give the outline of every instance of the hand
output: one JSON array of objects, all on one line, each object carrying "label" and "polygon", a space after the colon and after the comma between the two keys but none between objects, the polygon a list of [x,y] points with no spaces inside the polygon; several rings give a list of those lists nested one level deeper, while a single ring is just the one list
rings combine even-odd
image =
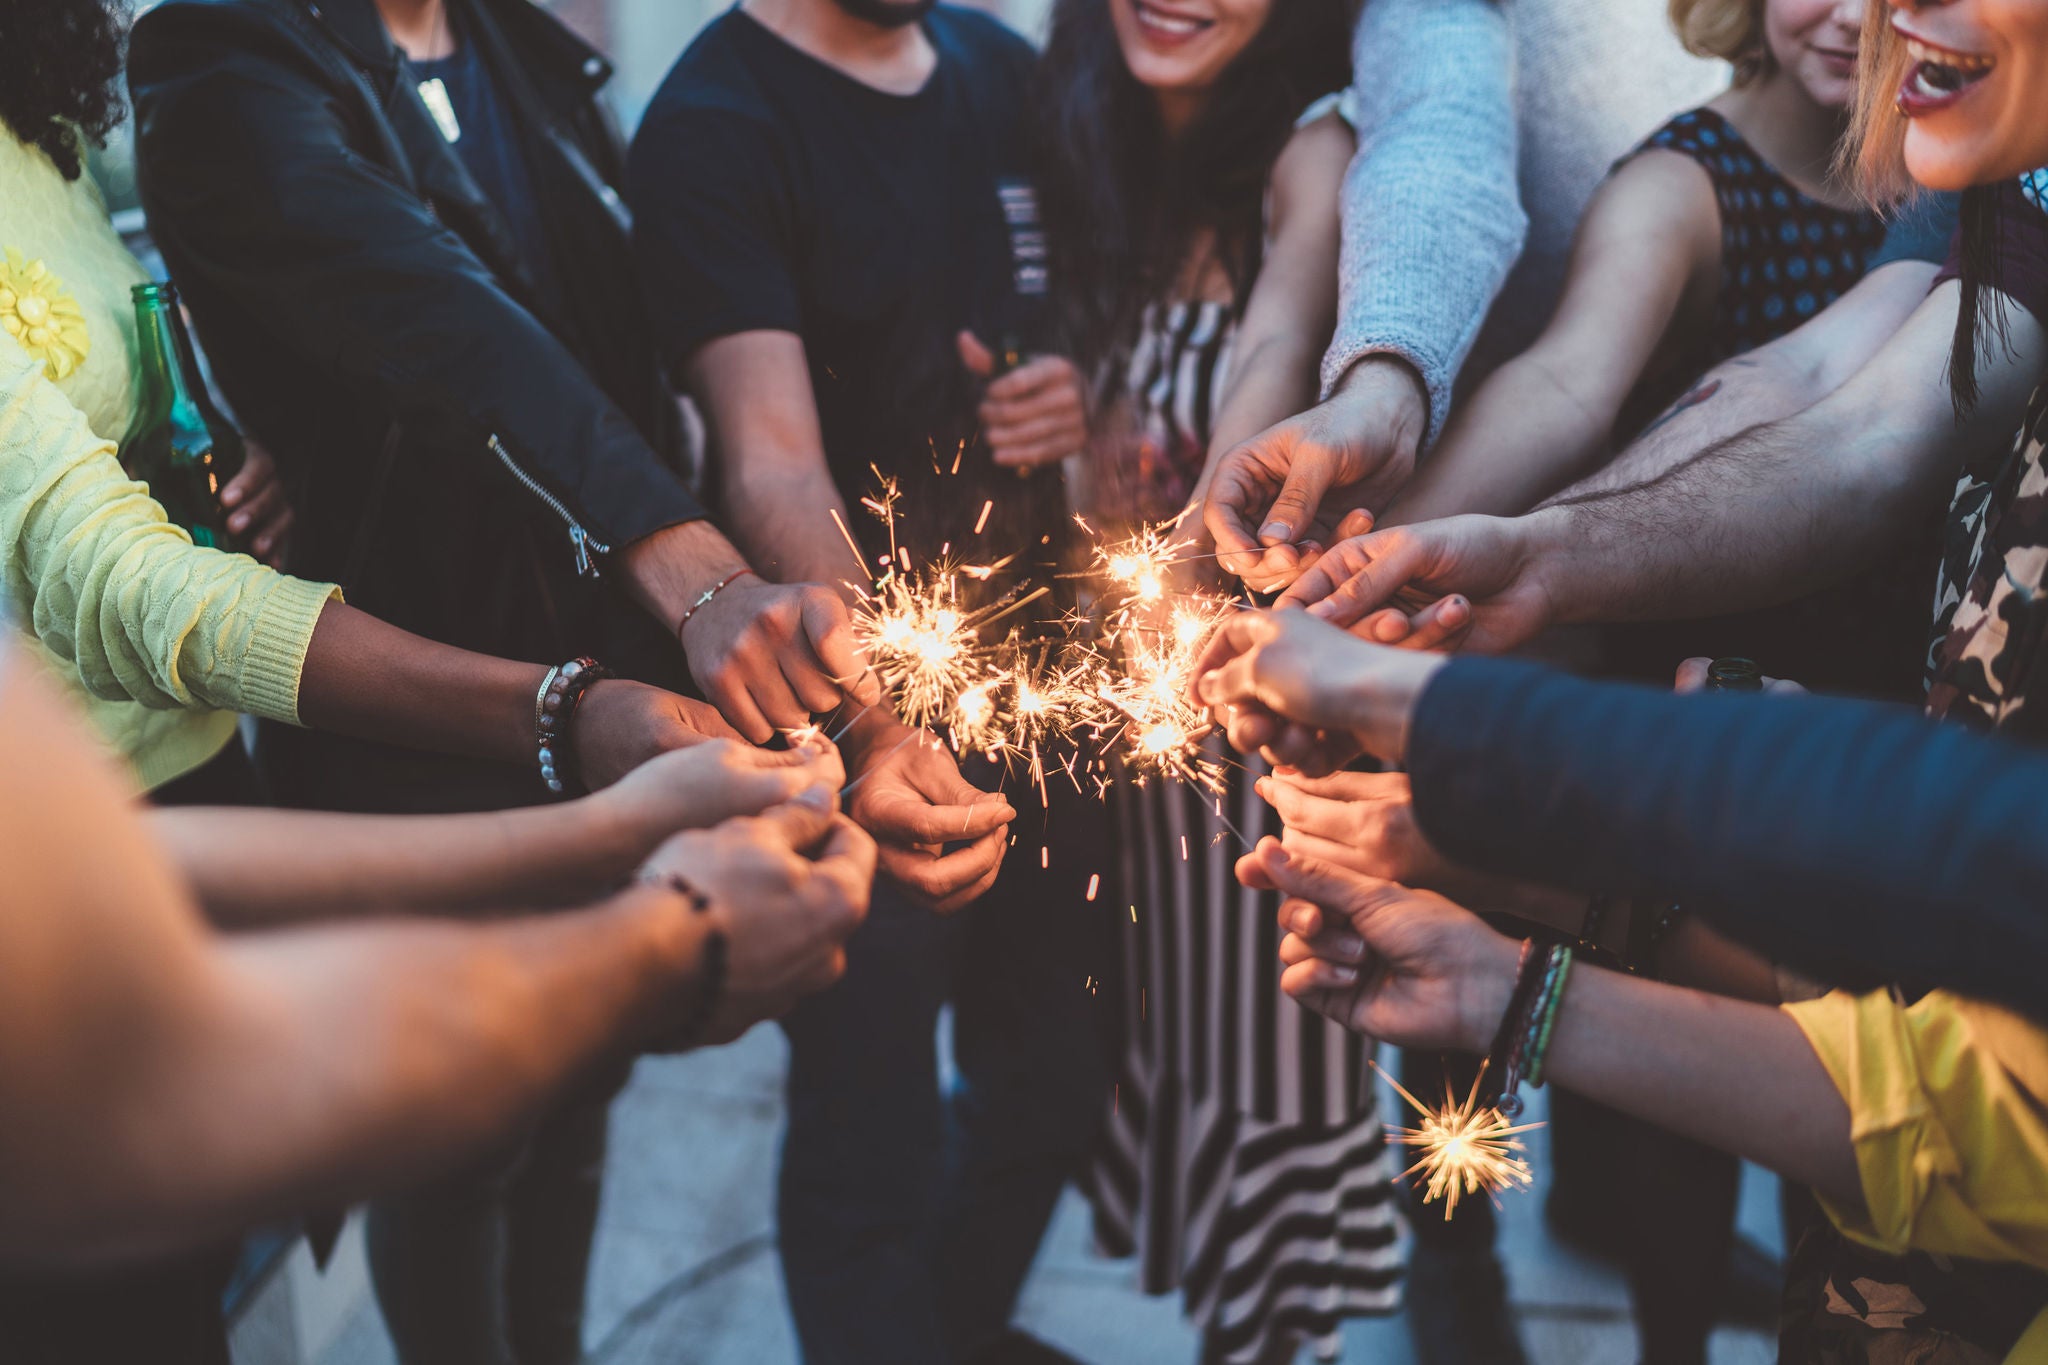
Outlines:
[{"label": "hand", "polygon": [[1044,465],[1053,464],[1083,449],[1088,437],[1086,388],[1077,366],[1061,356],[1036,356],[1001,375],[996,375],[996,358],[971,332],[963,331],[956,338],[961,361],[970,372],[988,381],[978,412],[982,435],[991,450],[994,463],[1024,473]]},{"label": "hand", "polygon": [[[995,882],[1007,847],[1007,827],[1015,812],[1001,794],[984,792],[964,780],[950,752],[935,737],[890,720],[863,736],[851,766],[854,775],[848,814],[880,842],[880,869],[926,906],[946,914],[975,900]],[[965,843],[948,854],[946,844]]]},{"label": "hand", "polygon": [[610,828],[620,831],[621,846],[632,850],[636,860],[678,830],[707,828],[733,818],[753,815],[787,802],[814,786],[833,795],[830,803],[836,810],[837,793],[846,781],[838,750],[821,740],[786,750],[769,750],[748,745],[736,738],[707,741],[658,755],[588,798]]},{"label": "hand", "polygon": [[880,690],[857,644],[846,604],[834,590],[817,584],[778,585],[750,575],[732,582],[687,620],[678,634],[695,677],[737,732],[756,744],[768,742],[776,732],[808,727],[813,715],[832,711],[848,697],[865,706],[879,700]]},{"label": "hand", "polygon": [[[866,915],[875,864],[873,840],[834,811],[832,790],[816,786],[795,800],[757,816],[726,821],[713,829],[678,834],[656,851],[642,870],[645,877],[680,876],[709,899],[714,923],[727,939],[727,961],[721,1002],[704,1042],[731,1041],[757,1022],[786,1013],[798,1000],[835,982],[844,970],[844,942]],[[664,1022],[670,1034],[681,1021],[672,1017]]]},{"label": "hand", "polygon": [[[1680,695],[1705,691],[1712,659],[1706,655],[1684,659],[1677,667],[1673,689]],[[1765,676],[1762,680],[1764,693],[1803,694],[1808,690],[1795,681]]]},{"label": "hand", "polygon": [[1327,401],[1264,431],[1226,453],[1212,472],[1203,518],[1218,548],[1221,565],[1257,591],[1275,591],[1290,584],[1303,569],[1302,544],[1325,545],[1336,539],[1340,521],[1352,511],[1383,508],[1408,481],[1429,412],[1420,380],[1404,361],[1382,356],[1359,361]]},{"label": "hand", "polygon": [[275,569],[283,569],[288,536],[294,517],[273,457],[256,442],[246,441],[246,459],[241,469],[220,489],[219,502],[228,513],[227,530],[247,546],[252,556]]},{"label": "hand", "polygon": [[1391,761],[1401,756],[1412,710],[1443,656],[1374,646],[1301,611],[1244,611],[1227,618],[1211,639],[1196,668],[1193,687],[1197,699],[1208,706],[1240,752],[1260,752],[1275,765],[1295,766],[1316,777],[1342,765],[1359,747]]},{"label": "hand", "polygon": [[[1496,653],[1526,642],[1554,620],[1553,608],[1534,568],[1536,555],[1525,519],[1461,516],[1381,531],[1335,544],[1288,588],[1279,605],[1303,605],[1314,615],[1376,642],[1413,648],[1452,644]],[[1470,613],[1448,630],[1442,617],[1455,595]]]},{"label": "hand", "polygon": [[594,791],[607,786],[659,754],[716,739],[740,739],[713,706],[631,680],[607,678],[589,686],[578,705],[572,721],[572,747],[584,785]]},{"label": "hand", "polygon": [[1237,862],[1238,877],[1249,888],[1282,892],[1282,990],[1308,1007],[1351,1028],[1402,1046],[1484,1051],[1512,992],[1517,957],[1513,942],[1487,928],[1476,916],[1438,895],[1355,874],[1313,857],[1291,855],[1270,837]]},{"label": "hand", "polygon": [[1315,778],[1292,768],[1281,768],[1257,782],[1257,790],[1282,817],[1281,845],[1289,854],[1312,856],[1361,875],[1437,892],[1473,909],[1515,915],[1575,934],[1586,918],[1586,899],[1537,884],[1488,874],[1451,861],[1432,845],[1416,820],[1408,774],[1339,771]]}]

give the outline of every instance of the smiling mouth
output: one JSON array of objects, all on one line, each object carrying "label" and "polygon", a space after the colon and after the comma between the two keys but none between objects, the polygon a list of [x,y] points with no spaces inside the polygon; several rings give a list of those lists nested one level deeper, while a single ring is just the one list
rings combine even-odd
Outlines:
[{"label": "smiling mouth", "polygon": [[1995,64],[1992,58],[1944,48],[1902,34],[1900,34],[1909,56],[1915,60],[1901,92],[1902,102],[1926,108],[1945,106],[1989,74]]},{"label": "smiling mouth", "polygon": [[1210,21],[1173,13],[1146,3],[1142,0],[1134,0],[1133,9],[1141,25],[1161,36],[1175,39],[1191,37],[1213,26]]}]

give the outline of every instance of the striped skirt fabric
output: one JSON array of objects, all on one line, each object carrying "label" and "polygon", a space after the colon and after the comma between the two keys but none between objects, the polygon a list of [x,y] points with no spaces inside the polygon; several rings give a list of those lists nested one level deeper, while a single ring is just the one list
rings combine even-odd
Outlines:
[{"label": "striped skirt fabric", "polygon": [[1228,790],[1218,796],[1181,783],[1112,786],[1123,934],[1124,1051],[1104,1140],[1089,1180],[1098,1243],[1108,1254],[1137,1257],[1146,1292],[1182,1291],[1187,1316],[1205,1332],[1218,1360],[1247,1365],[1279,1341],[1311,1344],[1324,1359],[1336,1359],[1342,1319],[1397,1310],[1405,1246],[1394,1172],[1365,1062],[1371,1042],[1302,1009],[1279,992],[1277,896],[1241,888],[1231,869],[1245,839],[1277,832],[1277,820],[1230,754]]}]

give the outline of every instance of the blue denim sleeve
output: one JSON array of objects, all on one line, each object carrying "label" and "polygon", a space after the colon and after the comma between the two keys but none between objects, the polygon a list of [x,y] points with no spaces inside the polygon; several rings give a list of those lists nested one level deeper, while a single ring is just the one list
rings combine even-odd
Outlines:
[{"label": "blue denim sleeve", "polygon": [[1992,998],[2042,1017],[2048,1005],[2048,756],[1990,736],[1935,724],[1904,708],[1815,696],[1674,695],[1636,686],[1592,683],[1512,660],[1459,659],[1439,672],[1420,701],[1411,730],[1409,760],[1418,824],[1442,853],[1473,866],[1597,893],[1670,896],[1748,946],[1826,979],[1875,975]]}]

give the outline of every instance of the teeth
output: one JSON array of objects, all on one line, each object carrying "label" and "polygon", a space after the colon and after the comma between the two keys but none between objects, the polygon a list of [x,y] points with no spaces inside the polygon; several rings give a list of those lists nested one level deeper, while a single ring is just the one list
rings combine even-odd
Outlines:
[{"label": "teeth", "polygon": [[1191,34],[1205,26],[1199,21],[1166,13],[1144,4],[1138,4],[1137,9],[1147,24],[1169,33],[1180,34]]},{"label": "teeth", "polygon": [[1992,58],[1956,52],[1948,49],[1935,47],[1911,38],[1903,38],[1908,52],[1915,60],[1932,65],[1948,67],[1965,74],[1979,74],[1990,69],[1994,63]]}]

